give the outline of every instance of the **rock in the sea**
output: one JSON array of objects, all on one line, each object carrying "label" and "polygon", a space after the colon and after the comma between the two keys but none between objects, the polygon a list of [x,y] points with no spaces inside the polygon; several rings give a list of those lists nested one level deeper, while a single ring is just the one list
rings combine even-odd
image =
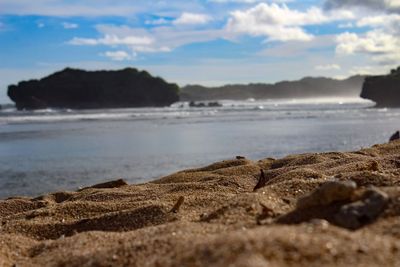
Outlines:
[{"label": "rock in the sea", "polygon": [[342,201],[349,200],[353,194],[357,187],[356,183],[352,181],[329,181],[324,183],[318,188],[311,193],[299,199],[297,203],[297,208],[302,209],[314,206],[327,205],[337,201]]},{"label": "rock in the sea", "polygon": [[199,108],[204,107],[223,107],[221,106],[223,105],[218,102],[210,102],[206,103],[202,102],[197,103],[193,101],[190,101],[189,103],[189,107],[195,107]]},{"label": "rock in the sea", "polygon": [[345,205],[341,207],[339,212],[335,216],[335,223],[342,227],[350,229],[356,229],[375,220],[384,210],[386,208],[389,198],[387,194],[375,188],[370,188],[362,195],[361,200]]},{"label": "rock in the sea", "polygon": [[179,101],[179,89],[177,85],[168,83],[160,78],[152,76],[145,71],[138,71],[137,69],[129,68],[117,71],[85,71],[76,69],[66,68],[66,69],[39,80],[24,81],[8,87],[8,95],[16,104],[17,109],[61,108],[83,109],[98,108],[111,108],[134,107],[157,106],[168,106],[173,103]]},{"label": "rock in the sea", "polygon": [[398,131],[397,131],[390,137],[389,142],[394,141],[400,139],[400,132]]},{"label": "rock in the sea", "polygon": [[386,75],[378,76],[371,76],[366,78],[362,88],[361,97],[364,98],[369,99],[375,102],[377,107],[400,107],[400,66],[396,69],[392,70],[390,74]]}]

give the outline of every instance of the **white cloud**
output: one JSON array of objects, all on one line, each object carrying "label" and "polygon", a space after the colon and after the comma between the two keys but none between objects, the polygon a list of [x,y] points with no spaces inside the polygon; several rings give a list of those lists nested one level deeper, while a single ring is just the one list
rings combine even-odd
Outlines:
[{"label": "white cloud", "polygon": [[384,68],[381,66],[353,66],[350,70],[350,74],[353,75],[378,75],[387,74],[391,67],[384,67]]},{"label": "white cloud", "polygon": [[[258,53],[258,55],[263,56],[279,58],[304,58],[311,54],[316,54],[316,50],[321,52],[325,51],[329,51],[329,47],[335,46],[335,37],[330,35],[321,35],[315,37],[312,41],[308,42],[302,42],[292,41],[276,43],[272,46],[268,47],[264,50]],[[316,64],[318,65],[321,63],[319,62]],[[328,55],[324,55],[325,58]]]},{"label": "white cloud", "polygon": [[365,35],[360,35],[353,33],[349,33],[347,32],[339,35],[337,39],[339,44],[337,48],[339,53],[347,54],[351,54],[359,52],[365,52],[375,54],[381,54],[399,48],[395,46],[396,38],[391,35],[385,33],[381,31],[375,30],[366,33]]},{"label": "white cloud", "polygon": [[339,35],[337,39],[338,44],[336,50],[338,54],[350,55],[358,53],[365,54],[372,57],[373,60],[382,64],[392,64],[396,62],[400,62],[400,37],[389,34],[381,30],[377,29],[378,30],[373,30],[361,35],[347,32]]},{"label": "white cloud", "polygon": [[264,24],[295,26],[305,25],[312,24],[318,24],[327,20],[326,16],[322,12],[319,8],[311,8],[305,12],[301,12],[296,10],[289,9],[286,5],[282,5],[261,3],[252,8],[245,11],[236,11],[232,13],[233,17],[237,18],[248,19],[257,23]]},{"label": "white cloud", "polygon": [[225,34],[224,30],[212,29],[199,30],[183,29],[178,29],[171,27],[159,27],[148,32],[155,38],[155,45],[160,48],[161,47],[167,47],[171,50],[188,44],[206,42],[222,38],[224,38]]},{"label": "white cloud", "polygon": [[[344,32],[336,36],[336,60],[347,60],[346,64],[341,66],[343,70],[345,65],[346,72],[351,75],[356,74],[361,74],[374,75],[386,73],[388,69],[395,67],[399,64],[400,60],[400,28],[400,15],[390,12],[386,9],[376,7],[374,11],[363,9],[358,9],[358,20],[352,22],[353,28],[364,28],[356,30],[358,32]],[[360,4],[367,5],[371,8],[374,3],[366,1]],[[375,4],[381,5],[382,1],[375,1]],[[356,62],[359,66],[354,66],[354,62]]]},{"label": "white cloud", "polygon": [[133,36],[135,35],[121,37],[114,34],[107,34],[102,38],[96,39],[88,38],[84,38],[74,37],[70,42],[69,40],[69,44],[76,45],[100,45],[113,46],[124,45],[128,46],[143,45],[149,45],[153,43],[153,41],[150,37],[144,36]]},{"label": "white cloud", "polygon": [[307,33],[301,28],[286,20],[286,18],[292,19],[293,22],[294,17],[298,17],[299,13],[294,12],[285,6],[279,6],[274,4],[270,5],[263,3],[244,11],[239,10],[232,12],[227,24],[227,31],[240,34],[248,34],[252,36],[266,36],[269,40],[290,41],[288,40],[308,41],[314,37]]},{"label": "white cloud", "polygon": [[325,14],[320,8],[312,7],[305,11],[301,11],[289,9],[286,5],[260,3],[254,7],[243,11],[239,10],[232,12],[227,24],[227,31],[240,34],[248,34],[252,36],[266,36],[268,40],[283,41],[308,41],[312,40],[314,36],[303,29],[302,26],[311,25],[317,25],[336,20],[350,19],[355,16],[349,11],[338,11],[334,13]]},{"label": "white cloud", "polygon": [[315,69],[317,70],[324,71],[339,70],[342,68],[337,64],[328,64],[326,65],[319,65],[315,66]]},{"label": "white cloud", "polygon": [[62,25],[64,28],[65,29],[75,29],[79,27],[79,25],[74,23],[71,23],[66,22],[62,23]]},{"label": "white cloud", "polygon": [[135,59],[136,55],[134,52],[133,54],[129,54],[125,51],[108,51],[103,54],[103,55],[111,59],[111,60],[118,61],[123,61]]},{"label": "white cloud", "polygon": [[171,52],[172,50],[172,49],[166,46],[155,47],[145,46],[135,46],[134,50],[137,52],[148,53],[168,52]]},{"label": "white cloud", "polygon": [[374,61],[380,64],[385,65],[398,64],[400,61],[400,15],[394,14],[380,14],[382,15],[369,16],[361,18],[356,24],[357,27],[371,27],[371,29],[365,33],[352,33],[346,32],[337,36],[337,43],[336,52],[340,55],[346,55],[363,54],[369,57]]},{"label": "white cloud", "polygon": [[373,27],[381,27],[392,28],[399,27],[400,25],[400,15],[395,14],[391,14],[387,15],[388,14],[381,14],[383,15],[370,16],[364,17],[357,21],[357,26],[360,27],[368,26]]},{"label": "white cloud", "polygon": [[160,25],[167,24],[170,22],[164,18],[157,18],[159,19],[150,20],[146,20],[145,23],[147,25]]},{"label": "white cloud", "polygon": [[167,26],[151,28],[152,29],[134,28],[126,26],[104,25],[97,25],[95,29],[104,37],[98,38],[87,38],[75,37],[67,43],[73,45],[99,46],[100,45],[128,49],[132,51],[144,53],[162,53],[169,52],[178,47],[188,44],[200,42],[205,42],[224,37],[224,32],[221,30],[191,30],[186,28]]},{"label": "white cloud", "polygon": [[[208,0],[208,2],[223,3],[246,3],[248,4],[260,2],[267,2],[264,0]],[[294,0],[271,0],[268,2],[279,3],[286,3],[296,1]]]},{"label": "white cloud", "polygon": [[387,5],[390,7],[395,8],[399,8],[400,6],[400,0],[386,0]]},{"label": "white cloud", "polygon": [[211,17],[205,14],[200,14],[184,12],[184,13],[180,14],[182,15],[176,19],[173,23],[176,25],[199,25],[208,23],[211,19]]},{"label": "white cloud", "polygon": [[400,0],[326,0],[325,3],[325,7],[328,9],[344,8],[349,7],[363,7],[368,9],[377,10],[383,10],[389,12],[400,12]]},{"label": "white cloud", "polygon": [[136,14],[141,14],[148,13],[152,14],[167,13],[171,16],[175,16],[185,10],[190,10],[192,13],[202,9],[202,5],[194,1],[187,1],[181,0],[173,1],[157,0],[153,1],[145,0],[120,0],[116,1],[106,0],[81,0],[77,1],[63,0],[0,0],[0,15],[27,15],[50,16],[70,17],[75,16],[88,16],[92,17],[103,16],[114,16],[131,17]]},{"label": "white cloud", "polygon": [[92,1],[87,0],[83,0],[78,3],[68,3],[68,1],[60,0],[37,0],[33,1],[29,0],[2,0],[1,3],[2,7],[0,10],[0,14],[15,15],[30,15],[53,16],[104,16],[108,15],[127,16],[139,11],[137,6],[130,4],[123,0],[122,3],[106,4],[99,2],[94,5]]},{"label": "white cloud", "polygon": [[354,24],[350,22],[346,22],[348,23],[342,23],[338,25],[338,28],[342,29],[349,28],[354,28]]}]

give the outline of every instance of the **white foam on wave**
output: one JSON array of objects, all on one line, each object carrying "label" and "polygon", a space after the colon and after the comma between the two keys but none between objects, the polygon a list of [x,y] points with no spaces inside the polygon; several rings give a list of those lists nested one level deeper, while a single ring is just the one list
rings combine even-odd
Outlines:
[{"label": "white foam on wave", "polygon": [[360,98],[316,98],[314,99],[294,99],[237,101],[227,100],[218,101],[222,104],[222,107],[211,107],[193,108],[189,107],[187,102],[179,102],[174,104],[169,107],[159,108],[138,108],[116,109],[86,110],[75,110],[65,109],[61,110],[53,109],[47,109],[32,111],[16,111],[0,112],[0,124],[9,124],[59,122],[63,122],[91,120],[132,120],[155,119],[184,118],[211,117],[221,114],[224,116],[232,116],[239,113],[246,116],[244,113],[253,113],[250,115],[269,113],[269,115],[274,116],[273,111],[292,111],[323,110],[330,109],[338,111],[351,108],[363,108],[373,106],[372,102],[364,100]]},{"label": "white foam on wave", "polygon": [[127,111],[123,109],[115,110],[70,111],[58,111],[54,110],[50,112],[42,110],[43,111],[37,111],[20,113],[16,112],[12,115],[0,116],[0,124],[34,123],[63,122],[98,120],[120,120],[157,119],[179,117],[187,117],[195,115],[199,116],[203,114],[200,111],[195,114],[185,111],[162,109],[135,110],[129,110]]},{"label": "white foam on wave", "polygon": [[304,105],[323,104],[375,104],[372,101],[358,97],[318,97],[314,98],[306,98],[284,99],[272,99],[254,100],[254,99],[242,101],[226,100],[221,100],[220,103],[224,106],[230,106],[234,105],[243,106],[270,106],[283,105],[304,104]]},{"label": "white foam on wave", "polygon": [[113,115],[107,114],[75,114],[73,115],[53,115],[31,116],[14,116],[10,117],[0,118],[0,122],[2,121],[6,123],[22,123],[43,122],[48,122],[67,121],[90,120],[111,119],[122,118],[127,116],[123,114],[111,114]]}]

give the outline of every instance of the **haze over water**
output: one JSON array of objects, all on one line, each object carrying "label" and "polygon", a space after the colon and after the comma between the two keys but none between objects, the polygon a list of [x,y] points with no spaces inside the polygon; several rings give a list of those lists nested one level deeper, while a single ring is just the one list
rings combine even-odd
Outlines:
[{"label": "haze over water", "polygon": [[270,157],[281,157],[295,153],[354,150],[385,142],[400,124],[400,109],[374,109],[371,102],[358,99],[319,99],[319,100],[243,101],[223,101],[223,108],[198,108],[180,107],[180,102],[168,108],[147,108],[79,111],[69,110],[42,110],[31,112],[17,112],[11,109],[0,111],[0,198],[16,195],[36,195],[52,191],[71,190],[116,178],[124,178],[130,183],[139,183],[157,178],[185,168],[199,167],[220,160],[229,159],[239,155],[255,160]]}]

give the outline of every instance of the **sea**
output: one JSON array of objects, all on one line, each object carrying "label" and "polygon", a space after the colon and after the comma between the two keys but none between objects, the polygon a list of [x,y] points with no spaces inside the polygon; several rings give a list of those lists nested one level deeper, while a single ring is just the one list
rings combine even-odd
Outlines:
[{"label": "sea", "polygon": [[50,109],[31,111],[18,111],[11,107],[0,110],[0,199],[18,196],[36,196],[50,192],[71,190],[123,177],[128,183],[141,183],[159,178],[183,169],[201,167],[214,162],[242,156],[255,160],[271,157],[277,158],[300,153],[357,150],[374,144],[387,142],[390,136],[400,128],[400,109],[373,108],[374,103],[360,98],[320,98],[318,99],[294,99],[258,101],[251,99],[244,101],[220,101],[222,107],[190,107],[186,102],[176,103],[166,108],[141,108],[86,110]]}]

